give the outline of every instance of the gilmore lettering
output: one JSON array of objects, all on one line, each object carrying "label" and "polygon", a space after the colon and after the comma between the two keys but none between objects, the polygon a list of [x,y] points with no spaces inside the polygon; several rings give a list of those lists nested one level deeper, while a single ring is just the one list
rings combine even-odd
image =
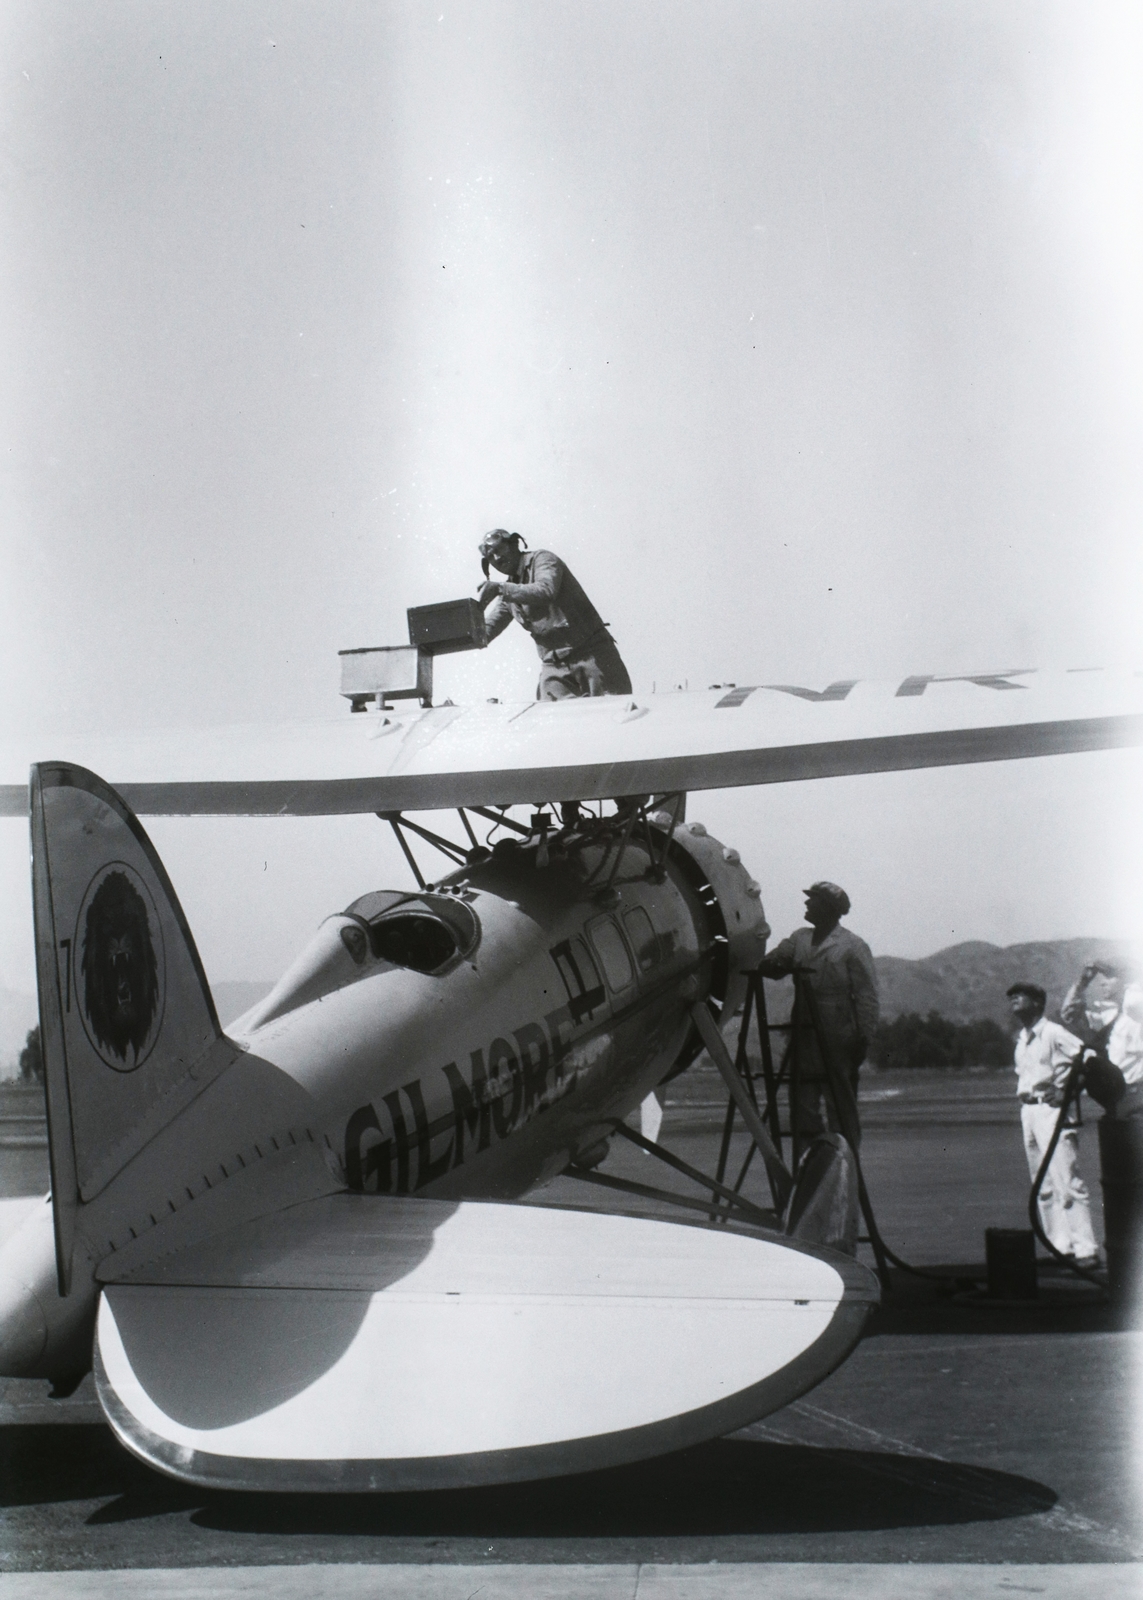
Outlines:
[{"label": "gilmore lettering", "polygon": [[[531,1021],[512,1031],[515,1044],[501,1037],[471,1052],[468,1079],[453,1060],[440,1069],[448,1088],[451,1111],[430,1118],[420,1078],[384,1094],[382,1101],[392,1127],[392,1136],[385,1136],[376,1106],[368,1104],[352,1112],[345,1130],[345,1166],[347,1186],[354,1191],[406,1194],[423,1188],[490,1147],[494,1133],[498,1142],[548,1108],[573,1086],[562,1070],[576,1029],[570,1005],[563,1005],[544,1015],[544,1026]],[[451,1132],[449,1144],[433,1156],[433,1141]],[[402,1095],[412,1113],[412,1132],[407,1122]],[[409,1157],[416,1150],[415,1182]]]}]

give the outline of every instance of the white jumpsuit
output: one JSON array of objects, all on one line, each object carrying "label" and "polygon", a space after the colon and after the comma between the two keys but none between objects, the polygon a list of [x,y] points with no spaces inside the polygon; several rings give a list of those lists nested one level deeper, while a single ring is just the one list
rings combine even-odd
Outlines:
[{"label": "white jumpsuit", "polygon": [[[1022,1027],[1015,1044],[1015,1065],[1026,1156],[1031,1177],[1035,1179],[1057,1123],[1065,1083],[1072,1065],[1083,1048],[1083,1042],[1061,1025],[1041,1016],[1031,1029]],[[1044,1232],[1056,1250],[1079,1259],[1090,1258],[1098,1253],[1092,1228],[1088,1189],[1076,1169],[1079,1137],[1072,1110],[1060,1138],[1040,1192],[1039,1212]]]}]

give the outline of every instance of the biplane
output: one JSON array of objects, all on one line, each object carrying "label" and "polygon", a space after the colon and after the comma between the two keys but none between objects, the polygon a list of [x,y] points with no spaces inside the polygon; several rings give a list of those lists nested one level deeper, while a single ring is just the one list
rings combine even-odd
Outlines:
[{"label": "biplane", "polygon": [[[898,683],[771,684],[656,696],[467,706],[384,703],[324,722],[143,740],[76,739],[66,762],[36,750],[5,754],[0,812],[30,817],[36,957],[49,1129],[51,1192],[0,1251],[0,1372],[72,1386],[93,1366],[99,1401],[118,1439],[155,1468],[196,1484],[258,1490],[388,1490],[520,1480],[638,1459],[729,1432],[787,1403],[824,1378],[852,1349],[878,1296],[877,1278],[855,1259],[851,1170],[841,1139],[828,1158],[790,1172],[722,1038],[767,947],[761,889],[736,852],[685,815],[685,796],[698,790],[1107,748],[1142,742],[1143,681],[1137,673],[1085,672],[912,677]],[[138,816],[314,815],[372,811],[394,828],[414,874],[409,887],[364,891],[330,916],[266,997],[224,1032],[177,896]],[[764,1207],[641,1140],[701,1184],[669,1219],[629,1191],[609,1210],[541,1203],[544,1183],[564,1172],[590,1177],[642,1102],[707,1048],[763,1159],[773,1202]],[[444,856],[444,874],[429,878],[417,860],[426,843]],[[427,815],[456,810],[452,834]]]}]

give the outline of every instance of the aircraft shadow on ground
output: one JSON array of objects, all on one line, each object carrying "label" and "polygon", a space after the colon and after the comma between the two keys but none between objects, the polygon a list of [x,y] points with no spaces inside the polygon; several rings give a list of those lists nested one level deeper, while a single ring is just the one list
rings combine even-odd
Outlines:
[{"label": "aircraft shadow on ground", "polygon": [[1056,1493],[1038,1482],[999,1471],[892,1453],[830,1449],[737,1439],[716,1441],[651,1461],[553,1480],[461,1490],[369,1495],[264,1495],[209,1492],[162,1478],[121,1449],[106,1429],[97,1424],[72,1427],[21,1425],[0,1429],[0,1504],[11,1506],[114,1497],[87,1518],[89,1525],[109,1525],[182,1512],[201,1529],[232,1533],[319,1536],[617,1537],[844,1532],[993,1521],[1042,1513],[1056,1504]]}]

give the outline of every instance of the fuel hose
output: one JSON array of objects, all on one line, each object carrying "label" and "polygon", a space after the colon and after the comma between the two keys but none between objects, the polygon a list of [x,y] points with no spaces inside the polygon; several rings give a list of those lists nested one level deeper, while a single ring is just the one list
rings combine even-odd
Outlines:
[{"label": "fuel hose", "polygon": [[[816,998],[807,972],[794,970],[796,1007],[805,1007],[824,1065],[843,1133],[854,1157],[860,1206],[878,1268],[878,1274],[884,1288],[892,1291],[886,1264],[891,1264],[908,1275],[932,1281],[955,1284],[958,1280],[950,1274],[913,1266],[891,1250],[880,1233],[865,1181],[859,1153],[860,1132],[856,1099],[850,1083],[833,1058],[820,1017]],[[798,1027],[795,1015],[793,1036],[797,1048]]]},{"label": "fuel hose", "polygon": [[1107,1280],[1092,1269],[1082,1267],[1071,1257],[1058,1250],[1047,1237],[1039,1213],[1039,1197],[1052,1160],[1061,1137],[1067,1126],[1067,1116],[1073,1101],[1077,1103],[1083,1087],[1083,1059],[1072,1066],[1064,1087],[1063,1099],[1049,1143],[1040,1164],[1031,1188],[1028,1205],[1028,1215],[1034,1233],[1050,1254],[1077,1275],[1105,1290],[1108,1286]]}]

